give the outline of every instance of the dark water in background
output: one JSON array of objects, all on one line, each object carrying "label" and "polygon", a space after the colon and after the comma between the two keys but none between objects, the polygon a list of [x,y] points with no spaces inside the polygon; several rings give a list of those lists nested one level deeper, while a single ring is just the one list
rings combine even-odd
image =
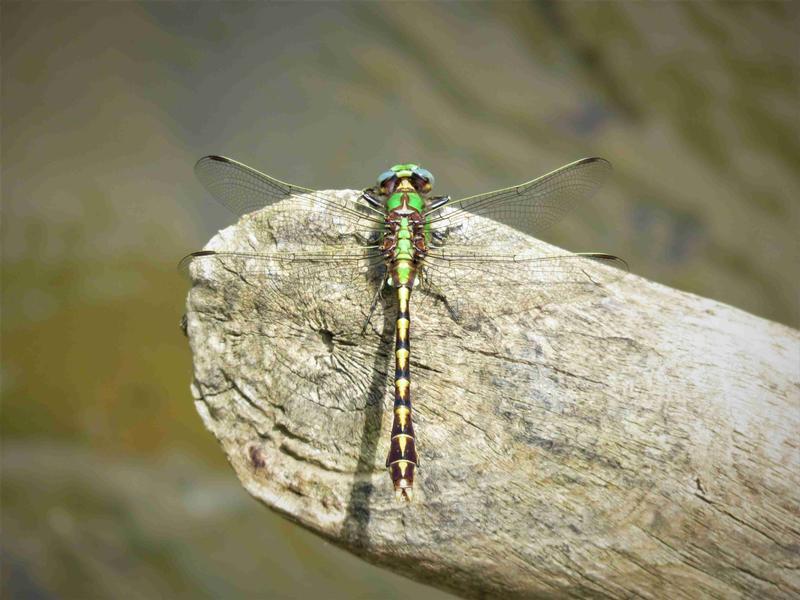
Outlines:
[{"label": "dark water in background", "polygon": [[240,490],[212,437],[203,430],[189,397],[190,354],[178,327],[187,286],[174,271],[176,260],[233,220],[206,195],[190,170],[199,155],[222,153],[294,183],[318,188],[365,187],[390,164],[414,160],[436,173],[438,190],[457,196],[515,184],[585,155],[603,155],[615,164],[614,180],[593,203],[570,216],[547,240],[573,250],[601,250],[627,257],[633,272],[797,327],[800,128],[798,109],[798,11],[790,3],[572,4],[474,4],[2,3],[2,279],[3,589],[8,597],[306,597],[349,598],[446,596],[361,563],[259,507]]}]

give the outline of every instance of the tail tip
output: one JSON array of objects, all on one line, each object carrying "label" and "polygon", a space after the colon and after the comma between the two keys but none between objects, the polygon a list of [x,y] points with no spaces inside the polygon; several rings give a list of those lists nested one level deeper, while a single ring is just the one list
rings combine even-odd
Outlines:
[{"label": "tail tip", "polygon": [[403,503],[410,503],[413,499],[413,491],[412,482],[407,479],[403,478],[395,482],[395,496],[397,501]]}]

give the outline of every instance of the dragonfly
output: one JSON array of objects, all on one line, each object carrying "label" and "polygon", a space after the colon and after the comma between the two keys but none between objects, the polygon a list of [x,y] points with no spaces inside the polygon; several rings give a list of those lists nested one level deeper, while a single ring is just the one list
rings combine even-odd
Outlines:
[{"label": "dragonfly", "polygon": [[[285,314],[302,309],[306,298],[316,298],[332,313],[344,303],[361,307],[364,320],[360,333],[365,334],[377,307],[389,298],[394,305],[394,338],[393,417],[386,464],[398,501],[412,501],[415,471],[420,465],[412,416],[411,387],[411,294],[424,300],[417,308],[440,306],[447,318],[467,326],[482,320],[522,314],[548,301],[560,301],[607,286],[627,273],[627,263],[617,256],[598,252],[542,254],[533,237],[554,224],[578,204],[589,200],[611,172],[610,162],[598,157],[583,158],[522,184],[457,199],[433,193],[435,176],[417,163],[396,164],[379,175],[375,185],[350,196],[307,188],[283,182],[227,157],[212,155],[200,159],[194,168],[198,179],[217,201],[238,215],[270,213],[268,242],[244,250],[208,249],[195,252],[181,260],[182,270],[201,269],[208,261],[223,262],[228,271],[254,279],[269,310]],[[486,302],[461,302],[465,286],[487,288]],[[502,224],[523,234],[515,243],[502,244]],[[283,241],[282,229],[296,223],[301,222],[300,245],[296,234]]]}]

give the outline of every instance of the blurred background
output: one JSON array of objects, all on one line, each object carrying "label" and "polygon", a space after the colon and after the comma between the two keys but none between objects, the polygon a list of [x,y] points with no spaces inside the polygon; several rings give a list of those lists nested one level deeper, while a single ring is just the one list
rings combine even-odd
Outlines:
[{"label": "blurred background", "polygon": [[798,327],[800,147],[798,7],[789,3],[358,3],[33,3],[2,2],[2,597],[7,598],[408,598],[446,598],[450,596],[363,563],[269,512],[244,493],[212,436],[203,429],[189,393],[192,356],[178,326],[188,286],[175,271],[176,262],[234,219],[197,184],[191,167],[202,154],[224,154],[285,180],[316,188],[365,188],[390,164],[414,160],[435,172],[439,193],[470,194],[519,183],[583,156],[603,155],[616,166],[613,180],[594,201],[573,214],[546,239],[571,250],[604,251],[626,257],[635,274],[737,306],[763,317]]}]

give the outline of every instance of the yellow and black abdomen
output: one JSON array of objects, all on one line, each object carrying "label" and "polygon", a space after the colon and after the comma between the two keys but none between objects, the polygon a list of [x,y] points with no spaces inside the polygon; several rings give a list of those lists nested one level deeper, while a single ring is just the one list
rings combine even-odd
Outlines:
[{"label": "yellow and black abdomen", "polygon": [[397,288],[398,310],[395,332],[395,381],[393,421],[389,453],[386,462],[398,499],[411,500],[415,469],[418,463],[411,411],[409,358],[410,358],[410,320],[409,303],[411,287],[407,285],[402,285]]},{"label": "yellow and black abdomen", "polygon": [[[407,190],[410,186],[406,182],[398,188],[403,192],[392,197],[387,205],[390,212],[386,222],[390,229],[385,248],[388,255],[390,273],[389,284],[397,290],[398,311],[395,330],[395,372],[393,421],[389,453],[386,461],[398,500],[412,500],[415,469],[418,465],[413,425],[410,386],[410,297],[419,263],[424,254],[425,246],[422,217],[419,210],[424,205],[420,196]],[[393,202],[399,205],[393,208]]]}]

